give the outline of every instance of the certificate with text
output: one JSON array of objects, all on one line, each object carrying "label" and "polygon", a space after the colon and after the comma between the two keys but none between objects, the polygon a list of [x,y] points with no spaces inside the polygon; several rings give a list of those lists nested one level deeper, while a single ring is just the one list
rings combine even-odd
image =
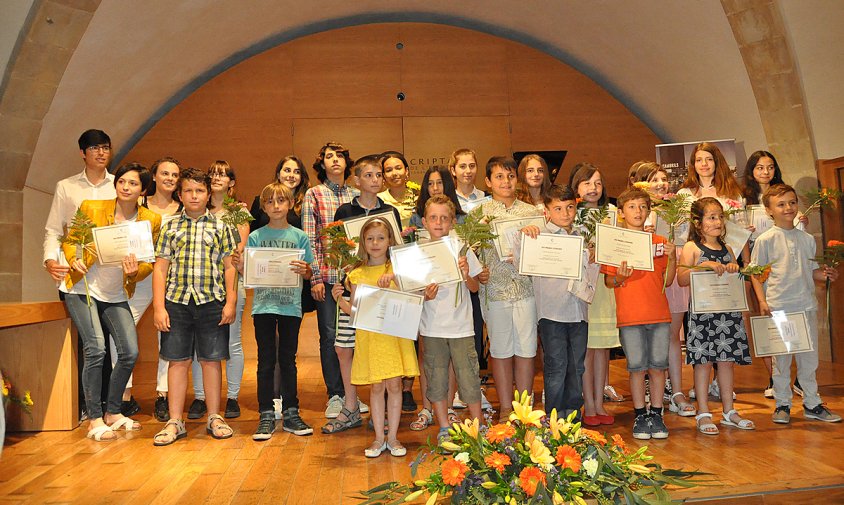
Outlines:
[{"label": "certificate with text", "polygon": [[619,267],[624,260],[628,266],[636,270],[653,271],[654,267],[652,243],[652,235],[647,232],[615,227],[603,224],[597,224],[595,236],[595,261],[600,264]]},{"label": "certificate with text", "polygon": [[393,211],[385,212],[352,218],[342,220],[347,238],[358,241],[361,230],[367,221],[376,217],[386,220],[392,229],[397,243],[402,243],[401,228],[398,222],[397,224]]},{"label": "certificate with text", "polygon": [[691,312],[696,313],[743,312],[749,310],[746,294],[744,281],[738,273],[725,273],[720,276],[712,271],[691,271],[690,279]]},{"label": "certificate with text", "polygon": [[773,221],[766,211],[763,205],[748,205],[746,208],[748,212],[748,219],[750,224],[755,227],[755,231],[751,234],[751,239],[756,240],[754,239],[773,226]]},{"label": "certificate with text", "polygon": [[152,238],[150,221],[132,221],[110,226],[92,228],[92,234],[100,265],[121,265],[124,258],[130,254],[134,254],[139,262],[152,262],[155,258],[154,246]]},{"label": "certificate with text", "polygon": [[467,214],[479,206],[493,199],[490,195],[486,196],[465,202],[460,202],[461,209]]},{"label": "certificate with text", "polygon": [[350,317],[350,326],[361,329],[412,340],[416,340],[421,319],[424,297],[423,295],[408,293],[361,284],[356,287],[352,307],[352,313]]},{"label": "certificate with text", "polygon": [[515,240],[515,235],[521,229],[526,226],[533,225],[542,228],[545,224],[545,217],[540,215],[540,216],[505,218],[497,218],[491,221],[490,224],[492,232],[498,236],[493,240],[493,244],[500,259],[504,260],[512,256],[512,250]]},{"label": "certificate with text", "polygon": [[264,247],[247,247],[244,251],[244,267],[243,271],[244,281],[244,287],[249,288],[302,288],[302,277],[291,269],[291,261],[304,259],[305,250],[298,249],[291,249]]},{"label": "certificate with text", "polygon": [[813,343],[810,337],[807,317],[805,312],[786,313],[782,311],[773,311],[771,316],[758,316],[750,318],[753,340],[754,354],[758,357],[778,355],[813,351]]},{"label": "certificate with text", "polygon": [[518,273],[524,275],[580,280],[582,275],[582,267],[584,242],[582,236],[557,234],[540,234],[535,239],[525,236],[521,237],[519,256]]},{"label": "certificate with text", "polygon": [[430,283],[445,284],[459,282],[463,280],[458,264],[458,251],[456,241],[449,237],[423,243],[419,242],[390,247],[390,257],[397,285],[403,292],[423,290]]},{"label": "certificate with text", "polygon": [[724,238],[725,243],[729,245],[736,257],[740,257],[744,247],[751,235],[751,231],[740,225],[726,219],[726,234]]}]

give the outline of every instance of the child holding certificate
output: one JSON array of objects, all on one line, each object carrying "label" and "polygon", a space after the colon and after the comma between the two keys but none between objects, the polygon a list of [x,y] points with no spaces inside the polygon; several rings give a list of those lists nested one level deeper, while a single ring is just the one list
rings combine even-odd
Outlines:
[{"label": "child holding certificate", "polygon": [[[605,274],[605,285],[615,291],[617,325],[622,346],[626,355],[635,415],[633,437],[637,439],[663,439],[668,437],[668,430],[663,421],[663,392],[665,381],[665,371],[668,367],[669,335],[671,316],[667,299],[663,291],[664,283],[671,284],[675,275],[675,245],[659,235],[652,235],[653,271],[637,270],[627,265],[627,261],[621,261],[620,267],[602,266],[600,271]],[[649,193],[638,189],[629,189],[621,194],[617,201],[627,229],[642,231],[651,209]],[[650,410],[647,409],[645,398],[645,373],[650,376]]]},{"label": "child holding certificate", "polygon": [[[425,392],[433,407],[433,412],[439,427],[438,440],[448,436],[448,430],[451,425],[447,401],[453,397],[449,390],[449,363],[453,365],[460,397],[467,404],[472,418],[483,420],[481,409],[481,394],[478,361],[474,343],[474,331],[472,321],[472,309],[469,292],[478,290],[479,280],[488,280],[488,273],[481,265],[470,247],[464,256],[459,258],[458,263],[465,282],[440,286],[434,283],[427,286],[420,327],[420,353],[424,336],[423,366],[427,381]],[[443,194],[432,196],[426,203],[422,223],[433,241],[448,236],[456,221],[456,210],[453,201]]]},{"label": "child holding certificate", "polygon": [[[830,267],[819,267],[815,260],[816,246],[814,238],[809,234],[796,228],[794,222],[798,209],[798,200],[796,192],[792,187],[784,184],[776,184],[767,189],[761,198],[766,211],[773,219],[774,225],[757,238],[751,257],[752,263],[758,265],[771,265],[770,275],[765,283],[753,276],[751,281],[758,300],[761,314],[770,315],[773,311],[804,312],[814,350],[794,354],[793,358],[797,365],[797,377],[803,390],[803,409],[805,418],[828,422],[841,422],[841,416],[832,412],[823,405],[817,389],[816,371],[818,363],[817,306],[813,282],[834,281],[838,279],[838,271]],[[775,355],[773,381],[776,406],[773,416],[773,423],[789,424],[792,393],[790,380],[791,354]]]},{"label": "child holding certificate", "polygon": [[[545,410],[556,409],[561,418],[577,411],[578,421],[583,404],[582,381],[587,342],[587,303],[569,291],[570,279],[532,276],[539,323],[539,335],[543,350],[543,375],[545,398]],[[514,247],[516,265],[520,251],[520,241],[536,239],[539,233],[574,235],[573,224],[576,213],[576,200],[573,192],[567,187],[552,185],[544,196],[547,222],[543,230],[535,226],[528,226],[521,230],[528,238],[518,235]],[[583,276],[588,260],[588,252],[584,249],[583,254]]]},{"label": "child holding certificate", "polygon": [[[367,458],[378,457],[386,449],[394,456],[405,456],[406,448],[396,439],[401,415],[402,391],[402,377],[416,377],[419,373],[413,340],[358,329],[356,333],[355,351],[351,371],[351,382],[356,385],[371,384],[370,407],[376,439],[364,452]],[[362,261],[349,273],[348,280],[351,285],[351,299],[354,300],[357,285],[364,284],[386,288],[395,286],[389,255],[389,248],[398,244],[392,228],[386,220],[376,216],[367,221],[361,230],[358,254]],[[352,304],[341,297],[342,289],[337,289],[337,284],[331,293],[339,307],[349,315]],[[385,406],[388,429],[388,434],[384,433],[385,415]],[[388,398],[385,405],[385,388]]]},{"label": "child holding certificate", "polygon": [[[717,426],[711,422],[712,416],[708,407],[709,380],[713,363],[718,362],[717,377],[721,392],[723,412],[722,425],[747,430],[755,429],[754,423],[748,419],[742,418],[733,407],[733,364],[749,365],[751,361],[744,322],[740,311],[718,313],[696,313],[690,311],[686,341],[687,347],[686,362],[694,366],[695,387],[699,413],[695,417],[699,432],[708,435],[717,435],[719,431]],[[737,273],[739,269],[734,252],[723,240],[726,233],[726,222],[720,201],[712,197],[704,197],[692,203],[688,243],[684,245],[678,270],[678,281],[681,286],[689,286],[692,265],[708,268],[720,276],[724,273]]]},{"label": "child holding certificate", "polygon": [[[253,436],[253,440],[269,440],[275,430],[275,416],[273,403],[275,366],[278,362],[281,378],[283,430],[300,436],[313,434],[313,430],[300,418],[297,385],[296,355],[298,347],[298,338],[302,317],[301,288],[262,287],[254,290],[252,313],[258,352],[257,375],[257,391],[260,417],[258,426]],[[288,213],[295,201],[293,193],[287,185],[277,182],[265,186],[260,195],[261,205],[269,220],[268,224],[250,233],[247,242],[247,247],[267,247],[304,250],[304,259],[290,261],[290,268],[304,279],[309,279],[312,274],[310,264],[313,258],[307,234],[287,223]],[[242,271],[244,262],[238,261],[238,269]],[[276,348],[276,335],[279,339]]]}]

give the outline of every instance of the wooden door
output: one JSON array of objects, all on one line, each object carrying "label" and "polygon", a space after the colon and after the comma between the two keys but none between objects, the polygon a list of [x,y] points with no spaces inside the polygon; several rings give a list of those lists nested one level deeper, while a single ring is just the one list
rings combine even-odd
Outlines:
[{"label": "wooden door", "polygon": [[[844,363],[844,315],[839,309],[844,303],[844,278],[830,285],[830,305],[832,309],[829,324],[832,362]],[[821,187],[833,189],[844,190],[844,156],[835,159],[818,161],[818,171]],[[823,242],[824,246],[829,240],[844,240],[844,204],[839,200],[837,207],[824,209],[822,222],[823,230]],[[822,299],[821,306],[826,305]]]}]

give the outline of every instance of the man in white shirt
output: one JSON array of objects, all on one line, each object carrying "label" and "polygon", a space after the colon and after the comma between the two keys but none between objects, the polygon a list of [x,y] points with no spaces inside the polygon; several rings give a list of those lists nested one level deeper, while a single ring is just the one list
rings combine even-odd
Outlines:
[{"label": "man in white shirt", "polygon": [[[69,269],[65,261],[61,260],[60,239],[83,200],[111,199],[116,198],[112,175],[107,172],[111,157],[111,142],[109,137],[104,131],[91,129],[84,132],[79,138],[78,142],[81,156],[85,164],[85,169],[80,173],[59,181],[57,185],[45,228],[43,263],[47,271],[58,284],[63,280]],[[58,288],[63,292],[67,290],[62,283]]]}]

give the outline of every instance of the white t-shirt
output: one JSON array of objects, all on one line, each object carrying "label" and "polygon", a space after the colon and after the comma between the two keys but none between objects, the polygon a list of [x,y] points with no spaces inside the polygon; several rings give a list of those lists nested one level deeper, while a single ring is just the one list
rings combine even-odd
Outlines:
[{"label": "white t-shirt", "polygon": [[[460,338],[474,336],[474,327],[470,292],[465,282],[461,282],[453,284],[440,285],[435,299],[424,302],[419,331],[422,336],[445,338]],[[466,254],[470,277],[476,276],[482,272],[483,268],[473,251],[469,249]],[[455,294],[459,291],[459,295]]]},{"label": "white t-shirt", "polygon": [[759,266],[771,263],[771,272],[767,281],[763,285],[766,300],[771,310],[783,310],[789,312],[812,310],[817,310],[813,272],[819,266],[815,260],[816,244],[812,235],[797,229],[787,230],[774,225],[757,238],[751,256],[751,261]]}]

